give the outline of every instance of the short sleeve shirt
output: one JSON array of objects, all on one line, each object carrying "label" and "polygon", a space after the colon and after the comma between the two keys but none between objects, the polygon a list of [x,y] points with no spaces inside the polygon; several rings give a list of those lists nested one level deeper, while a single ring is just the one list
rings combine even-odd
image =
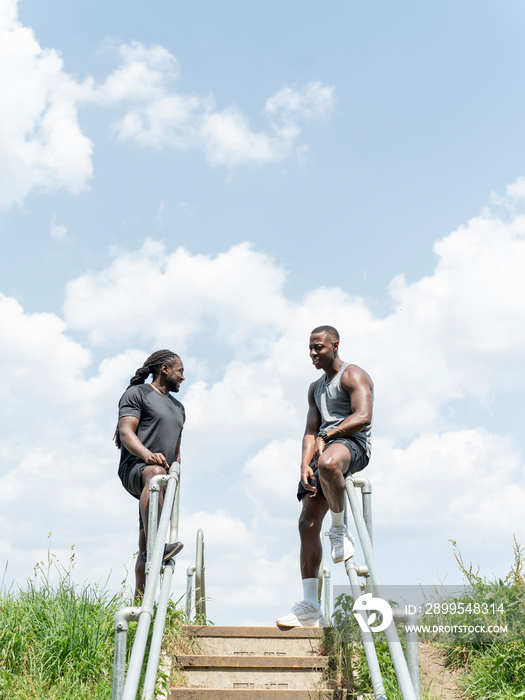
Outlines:
[{"label": "short sleeve shirt", "polygon": [[[176,447],[182,432],[185,419],[185,412],[183,404],[169,394],[165,396],[156,391],[149,383],[128,388],[121,398],[119,404],[119,419],[126,416],[132,416],[139,419],[137,435],[144,446],[152,452],[164,454],[169,466],[175,461]],[[142,460],[131,454],[122,444],[119,471],[129,468]]]}]

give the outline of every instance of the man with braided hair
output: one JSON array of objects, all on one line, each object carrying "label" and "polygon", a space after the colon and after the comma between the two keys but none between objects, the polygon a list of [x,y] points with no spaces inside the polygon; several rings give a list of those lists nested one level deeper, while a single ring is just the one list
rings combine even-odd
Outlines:
[{"label": "man with braided hair", "polygon": [[[139,553],[135,566],[136,584],[135,596],[142,594],[145,586],[145,564],[143,553],[146,549],[149,501],[149,484],[153,476],[166,473],[173,462],[180,462],[181,435],[185,419],[185,409],[169,392],[177,393],[184,378],[184,366],[179,356],[170,350],[160,350],[153,353],[136,372],[119,402],[119,420],[115,435],[115,442],[121,453],[118,473],[124,487],[129,493],[139,500]],[[183,547],[182,543],[176,542],[165,545],[163,562],[173,558]],[[144,384],[151,373],[152,383]],[[162,492],[158,503],[162,508]]]}]

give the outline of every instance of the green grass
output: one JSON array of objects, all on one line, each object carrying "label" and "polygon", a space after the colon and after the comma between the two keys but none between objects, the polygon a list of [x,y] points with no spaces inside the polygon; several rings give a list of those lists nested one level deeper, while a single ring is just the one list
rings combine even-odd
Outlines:
[{"label": "green grass", "polygon": [[[515,540],[514,547],[514,563],[508,575],[503,579],[489,580],[469,566],[465,566],[460,554],[455,550],[458,564],[468,586],[464,592],[454,598],[442,599],[436,598],[436,612],[419,620],[420,625],[441,627],[445,630],[437,634],[419,635],[436,645],[441,651],[445,665],[462,671],[456,683],[465,700],[525,700],[525,590],[523,550]],[[334,616],[335,626],[325,636],[325,652],[331,657],[325,683],[329,686],[349,689],[348,699],[359,696],[373,697],[371,683],[359,629],[352,613],[353,601],[349,596],[341,596],[338,601],[340,607]],[[387,697],[392,700],[402,700],[384,635],[377,634],[374,639]],[[404,646],[403,628],[398,626],[401,642]],[[488,628],[498,626],[499,631],[488,632]],[[429,700],[433,697],[431,692],[425,696]]]},{"label": "green grass", "polygon": [[[330,657],[325,679],[326,687],[346,689],[346,699],[353,700],[358,697],[373,699],[374,695],[366,657],[362,643],[360,629],[352,613],[353,600],[350,596],[342,595],[337,599],[337,609],[333,616],[334,627],[325,629],[322,652]],[[376,634],[373,639],[386,695],[390,700],[402,700],[387,642],[384,634]],[[402,625],[398,625],[398,631],[401,644],[405,647]],[[422,692],[422,700],[432,700],[430,693]]]},{"label": "green grass", "polygon": [[456,551],[456,559],[469,587],[469,591],[453,599],[457,610],[459,602],[467,612],[435,616],[435,623],[450,627],[457,626],[483,627],[495,626],[507,629],[496,633],[452,630],[433,639],[442,650],[447,665],[453,668],[460,668],[463,672],[458,684],[466,700],[511,700],[525,698],[525,583],[523,575],[523,550],[515,540],[514,545],[514,563],[508,575],[503,579],[490,580],[473,570],[472,565],[465,566],[460,554]]},{"label": "green grass", "polygon": [[[113,596],[96,584],[79,587],[72,582],[71,570],[75,564],[73,552],[69,571],[62,569],[52,554],[48,554],[48,562],[37,564],[33,578],[29,579],[24,590],[15,591],[0,589],[0,700],[107,700],[111,698],[114,635],[113,622],[115,612],[123,606],[133,604],[123,590]],[[170,603],[166,626],[169,631],[170,646],[174,645],[184,619],[183,612]],[[131,624],[128,634],[128,653],[133,640],[136,625]],[[161,675],[160,683],[166,684],[169,680]],[[49,581],[58,575],[58,582],[54,585]]]}]

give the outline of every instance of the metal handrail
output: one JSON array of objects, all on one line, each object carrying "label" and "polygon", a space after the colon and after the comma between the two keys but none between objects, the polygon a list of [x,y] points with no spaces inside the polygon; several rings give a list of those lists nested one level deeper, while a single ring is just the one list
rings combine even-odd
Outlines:
[{"label": "metal handrail", "polygon": [[326,623],[330,624],[331,617],[330,602],[330,581],[331,575],[330,571],[327,567],[323,567],[322,574],[323,572],[323,584],[324,588],[323,603],[323,612]]},{"label": "metal handrail", "polygon": [[[372,544],[371,489],[370,483],[367,479],[350,475],[345,480],[346,492],[365,559],[372,590],[375,596],[387,600],[384,594]],[[417,654],[417,636],[407,637],[407,642],[412,646],[407,650],[408,664],[403,652],[395,624],[390,624],[385,631],[385,635],[403,699],[404,700],[419,700],[420,695],[419,678],[419,670]],[[363,640],[376,700],[384,700],[386,697],[373,640],[362,632]],[[361,595],[358,579],[361,567],[357,567],[353,557],[345,561],[345,566],[353,592],[354,600]],[[354,488],[361,488],[363,497],[362,510]],[[362,614],[366,622],[366,613],[357,610],[357,614]]]},{"label": "metal handrail", "polygon": [[[195,592],[195,617],[200,624],[207,624],[206,611],[205,584],[204,549],[204,540],[202,528],[197,531],[196,552],[196,564],[188,566],[187,573],[186,604],[186,616],[189,621],[191,614],[193,593]],[[195,578],[195,591],[193,588],[193,582]]]},{"label": "metal handrail", "polygon": [[191,564],[187,569],[187,575],[186,598],[185,609],[186,617],[189,622],[191,618],[192,603],[193,591],[193,582],[196,566]]},{"label": "metal handrail", "polygon": [[[150,480],[150,498],[146,571],[147,577],[141,608],[125,608],[116,613],[114,626],[115,634],[114,666],[112,700],[136,700],[151,622],[154,616],[154,599],[160,582],[160,594],[154,624],[142,696],[142,700],[151,700],[154,693],[171,584],[175,564],[173,558],[161,567],[168,526],[170,530],[170,541],[174,542],[178,532],[179,494],[180,465],[175,462],[171,467],[168,474],[155,476]],[[128,622],[132,619],[137,619],[138,623],[127,674],[125,670],[127,632]],[[165,484],[164,505],[157,530],[159,491]]]}]

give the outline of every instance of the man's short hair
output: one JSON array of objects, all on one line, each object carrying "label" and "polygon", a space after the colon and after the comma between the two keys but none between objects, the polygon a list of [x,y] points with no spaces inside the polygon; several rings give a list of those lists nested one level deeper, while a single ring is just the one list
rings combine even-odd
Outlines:
[{"label": "man's short hair", "polygon": [[339,341],[340,337],[338,332],[333,326],[327,325],[323,325],[315,328],[311,331],[311,334],[321,333],[325,333],[331,336],[334,340]]}]

